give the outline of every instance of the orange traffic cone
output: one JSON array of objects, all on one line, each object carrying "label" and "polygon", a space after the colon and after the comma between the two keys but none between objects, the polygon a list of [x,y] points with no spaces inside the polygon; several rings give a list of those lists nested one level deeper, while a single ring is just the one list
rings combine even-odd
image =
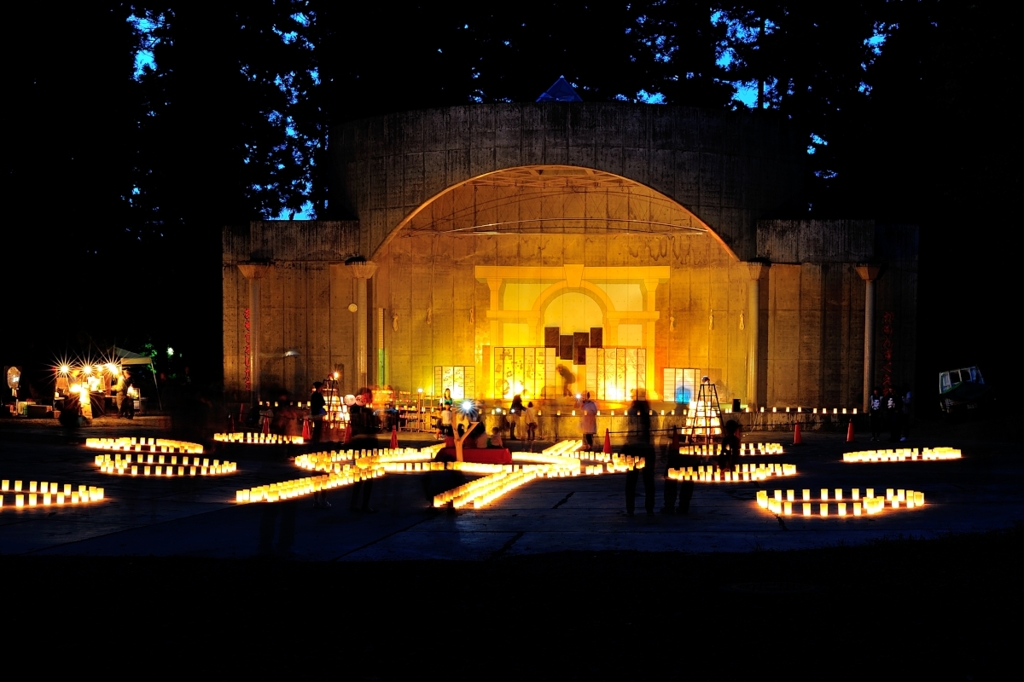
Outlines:
[{"label": "orange traffic cone", "polygon": [[611,454],[612,452],[609,429],[606,428],[606,432],[604,442],[603,452],[606,454]]},{"label": "orange traffic cone", "polygon": [[303,422],[302,436],[303,440],[309,442],[312,438],[310,420],[308,419],[304,419]]},{"label": "orange traffic cone", "polygon": [[855,442],[854,432],[854,428],[852,418],[849,423],[846,441],[847,443],[851,443]]},{"label": "orange traffic cone", "polygon": [[793,445],[802,445],[802,441],[801,426],[799,422],[795,422],[794,428]]},{"label": "orange traffic cone", "polygon": [[393,425],[390,442],[390,449],[397,449],[398,447],[397,427]]}]

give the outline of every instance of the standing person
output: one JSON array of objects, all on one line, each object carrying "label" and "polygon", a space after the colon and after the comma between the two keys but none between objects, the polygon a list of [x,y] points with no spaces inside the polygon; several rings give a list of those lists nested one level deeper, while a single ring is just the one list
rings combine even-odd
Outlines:
[{"label": "standing person", "polygon": [[450,389],[446,388],[443,393],[443,397],[439,401],[441,412],[438,437],[440,438],[454,435],[453,426],[454,422],[453,417],[453,401],[451,395]]},{"label": "standing person", "polygon": [[902,398],[899,392],[889,388],[886,403],[886,412],[890,430],[890,442],[899,442],[902,427],[903,407]]},{"label": "standing person", "polygon": [[454,435],[452,426],[453,422],[452,417],[452,408],[449,406],[443,406],[441,409],[439,438],[447,438]]},{"label": "standing person", "polygon": [[724,434],[720,448],[719,461],[719,469],[733,471],[738,462],[740,447],[740,439],[738,434],[740,430],[740,424],[734,420],[728,420],[724,426]]},{"label": "standing person", "polygon": [[672,445],[677,443],[675,433],[668,447],[663,493],[665,502],[661,511],[665,514],[674,514],[678,512],[675,507],[677,496],[679,501],[678,513],[684,515],[688,514],[695,486],[693,480],[677,481],[668,477],[668,470],[682,468],[685,462],[685,457],[680,454],[678,446],[673,449]]},{"label": "standing person", "polygon": [[322,382],[315,382],[309,399],[310,407],[311,434],[313,443],[320,443],[322,438],[323,419],[326,414],[326,400],[321,392]]},{"label": "standing person", "polygon": [[[655,494],[654,485],[655,453],[651,440],[651,427],[650,406],[646,398],[645,389],[634,389],[634,399],[629,407],[627,416],[628,428],[626,448],[626,455],[645,460],[642,472],[644,483],[646,512],[648,516],[654,515]],[[636,485],[641,473],[635,466],[627,472],[626,483],[626,511],[628,516],[633,516],[635,507]]]},{"label": "standing person", "polygon": [[524,409],[521,396],[517,394],[513,398],[509,413],[509,440],[517,440],[516,433],[516,429],[522,420]]},{"label": "standing person", "polygon": [[911,412],[912,393],[909,384],[903,387],[902,410],[902,430],[900,440],[902,442],[906,441],[909,436],[909,427]]},{"label": "standing person", "polygon": [[536,439],[537,417],[532,402],[529,402],[524,412],[524,419],[527,430],[527,440],[532,443]]},{"label": "standing person", "polygon": [[121,411],[127,388],[125,381],[125,370],[118,373],[116,381],[112,387],[114,394],[117,411],[117,416],[119,419],[121,415]]},{"label": "standing person", "polygon": [[869,399],[869,410],[870,422],[872,434],[871,441],[878,441],[882,430],[883,408],[882,396],[879,387],[876,386],[873,390],[872,394]]},{"label": "standing person", "polygon": [[591,394],[587,392],[584,399],[578,404],[581,411],[581,429],[584,439],[584,450],[594,452],[594,436],[597,430],[596,418],[598,410],[597,404],[591,400]]},{"label": "standing person", "polygon": [[134,418],[134,399],[131,395],[131,390],[133,387],[133,381],[130,370],[126,369],[123,371],[122,390],[122,401],[119,407],[119,417],[124,417],[130,419]]},{"label": "standing person", "polygon": [[[374,450],[378,448],[377,437],[378,428],[377,418],[372,408],[372,393],[368,388],[362,387],[355,397],[355,403],[349,408],[351,439],[347,449],[354,450]],[[350,511],[357,512],[375,513],[377,511],[369,506],[373,483],[372,478],[352,484]]]}]

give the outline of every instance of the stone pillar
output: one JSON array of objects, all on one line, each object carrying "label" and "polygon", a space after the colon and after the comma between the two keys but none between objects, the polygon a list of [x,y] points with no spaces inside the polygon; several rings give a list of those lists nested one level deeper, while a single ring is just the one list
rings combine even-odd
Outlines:
[{"label": "stone pillar", "polygon": [[865,281],[865,310],[864,333],[864,358],[862,411],[867,412],[874,378],[874,355],[875,281],[880,273],[880,267],[872,265],[862,265],[856,267],[857,274]]},{"label": "stone pillar", "polygon": [[644,284],[646,292],[646,311],[650,316],[645,325],[645,339],[646,355],[645,372],[646,392],[649,400],[660,399],[660,395],[655,391],[656,381],[656,315],[656,291],[659,284],[659,279],[645,279]]},{"label": "stone pillar", "polygon": [[261,282],[272,266],[266,263],[243,263],[236,266],[249,283],[249,302],[250,340],[249,347],[250,363],[249,370],[251,379],[250,404],[260,401],[260,345],[261,327],[260,320]]},{"label": "stone pillar", "polygon": [[490,319],[490,333],[489,344],[492,348],[502,345],[503,320],[495,314],[502,309],[501,296],[501,289],[505,279],[500,278],[489,278],[486,280],[489,288],[489,306],[488,316]]},{"label": "stone pillar", "polygon": [[346,268],[352,275],[355,281],[356,295],[356,308],[357,322],[355,326],[356,370],[357,385],[361,387],[369,385],[368,362],[370,353],[368,331],[368,317],[370,313],[369,303],[367,299],[367,282],[376,272],[377,264],[371,261],[357,261],[346,264]]},{"label": "stone pillar", "polygon": [[760,280],[767,275],[770,264],[765,262],[746,262],[750,280],[748,286],[748,299],[746,319],[747,342],[747,402],[752,411],[760,402],[758,393],[761,375],[761,369],[759,364],[760,352]]}]

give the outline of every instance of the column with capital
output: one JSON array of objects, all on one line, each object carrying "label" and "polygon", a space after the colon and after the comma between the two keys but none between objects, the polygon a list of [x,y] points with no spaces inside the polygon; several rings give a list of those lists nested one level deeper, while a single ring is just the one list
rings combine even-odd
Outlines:
[{"label": "column with capital", "polygon": [[357,322],[355,326],[356,372],[359,387],[369,387],[368,364],[369,351],[368,328],[368,320],[369,310],[367,292],[367,282],[376,272],[377,264],[371,261],[355,259],[351,259],[345,263],[346,270],[350,272],[355,280],[356,298],[355,304],[356,308]]},{"label": "column with capital", "polygon": [[646,350],[645,382],[648,399],[654,399],[662,397],[655,391],[656,371],[656,328],[657,324],[656,297],[656,291],[659,284],[659,279],[644,279],[646,311],[649,315],[645,324],[645,333],[644,338]]},{"label": "column with capital", "polygon": [[748,284],[748,300],[746,320],[747,340],[747,403],[751,410],[761,402],[758,394],[761,368],[759,364],[760,352],[760,282],[767,274],[771,263],[764,261],[752,261],[746,263],[750,280]]},{"label": "column with capital", "polygon": [[249,357],[245,359],[248,363],[248,368],[250,375],[250,405],[260,401],[260,355],[259,351],[261,330],[260,317],[261,303],[261,283],[272,267],[269,263],[250,263],[237,263],[239,270],[249,283],[249,341],[248,345]]},{"label": "column with capital", "polygon": [[864,333],[864,357],[862,403],[862,410],[867,413],[872,388],[874,363],[874,332],[875,282],[879,276],[881,268],[876,265],[860,265],[855,268],[858,274],[865,282],[865,310]]}]

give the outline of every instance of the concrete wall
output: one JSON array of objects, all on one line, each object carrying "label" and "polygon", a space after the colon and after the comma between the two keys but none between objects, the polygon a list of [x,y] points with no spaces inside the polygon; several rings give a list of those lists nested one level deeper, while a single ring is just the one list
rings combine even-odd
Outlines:
[{"label": "concrete wall", "polygon": [[769,286],[767,402],[768,406],[839,407],[857,407],[862,385],[863,353],[864,284],[851,264],[773,264],[769,270]]},{"label": "concrete wall", "polygon": [[780,118],[681,107],[643,106],[610,103],[477,105],[395,114],[352,123],[331,130],[336,173],[332,180],[332,202],[362,223],[361,248],[367,257],[373,256],[392,231],[427,201],[459,183],[497,170],[533,165],[571,165],[604,171],[639,182],[675,200],[713,229],[742,261],[753,257],[756,251],[755,220],[802,209],[803,146]]},{"label": "concrete wall", "polygon": [[[484,345],[490,345],[489,290],[473,273],[477,266],[505,266],[670,267],[669,281],[658,286],[654,391],[660,391],[663,367],[694,367],[713,375],[721,398],[746,397],[747,337],[751,333],[747,270],[712,237],[689,233],[566,232],[462,237],[424,229],[409,231],[381,248],[369,308],[352,314],[347,306],[356,300],[354,281],[341,261],[358,248],[354,223],[273,222],[225,229],[224,298],[225,382],[230,393],[242,391],[244,372],[243,310],[249,305],[249,284],[238,267],[256,255],[271,263],[261,282],[260,378],[265,397],[278,386],[300,396],[309,382],[340,366],[350,387],[355,381],[356,315],[367,315],[372,336],[383,333],[386,362],[384,381],[402,390],[430,389],[434,365],[476,366],[479,386],[488,391]],[[887,371],[896,385],[913,380],[916,324],[916,227],[842,223],[833,229],[821,221],[774,221],[760,224],[758,240],[775,259],[761,285],[762,393],[767,406],[852,407],[860,404],[863,367],[864,284],[847,258],[884,263],[876,294],[876,382],[881,383]],[[851,241],[862,244],[865,230],[872,236],[870,247],[849,248]],[[372,350],[367,362],[375,377],[376,358]],[[378,324],[378,309],[383,309],[384,326]]]},{"label": "concrete wall", "polygon": [[[314,221],[267,221],[225,228],[223,235],[223,324],[225,389],[229,396],[244,400],[245,348],[244,312],[250,305],[250,283],[237,265],[256,262],[261,265],[262,278],[259,285],[260,327],[257,341],[259,380],[264,400],[274,398],[277,390],[285,390],[297,398],[304,398],[312,381],[322,379],[331,368],[340,367],[352,378],[355,366],[354,346],[355,316],[346,307],[354,301],[353,280],[341,262],[357,250],[358,226],[353,223]],[[298,354],[286,357],[287,351],[293,351]]]},{"label": "concrete wall", "polygon": [[[875,258],[883,267],[876,289],[876,366],[874,372],[874,382],[881,386],[888,378],[895,388],[914,381],[916,370],[919,230],[916,225],[877,225],[875,231]],[[892,342],[887,359],[887,340]],[[887,320],[887,314],[891,314],[891,322]]]},{"label": "concrete wall", "polygon": [[916,226],[879,226],[872,221],[824,220],[775,220],[758,222],[758,257],[772,261],[768,284],[767,405],[816,407],[855,406],[862,403],[865,285],[854,268],[861,263],[882,265],[882,276],[877,280],[875,307],[875,365],[871,373],[874,383],[881,384],[887,374],[896,385],[912,382],[915,370],[918,235]]},{"label": "concrete wall", "polygon": [[[355,388],[358,315],[368,317],[370,377],[403,390],[430,389],[434,365],[475,365],[478,386],[490,388],[485,356],[495,330],[487,316],[492,300],[488,285],[475,277],[477,266],[668,268],[668,281],[658,284],[654,298],[654,391],[660,391],[662,367],[692,367],[712,374],[722,399],[748,396],[748,343],[755,318],[759,327],[759,398],[769,406],[852,407],[860,404],[863,373],[864,286],[855,268],[859,263],[882,266],[876,294],[876,381],[887,373],[895,384],[912,379],[916,328],[917,228],[875,225],[872,221],[806,221],[777,219],[801,211],[802,148],[776,118],[680,108],[607,104],[474,105],[392,115],[346,125],[331,131],[336,163],[332,200],[354,219],[340,222],[257,222],[224,230],[224,340],[226,389],[240,395],[244,380],[244,314],[252,288],[241,269],[260,264],[260,380],[265,398],[278,386],[302,397],[311,381],[343,366],[346,388]],[[353,254],[372,258],[379,267],[369,286],[369,305],[354,314],[347,309],[356,299],[355,281],[342,263]],[[520,182],[531,167],[574,166],[600,174],[561,186],[534,177],[531,190]],[[770,262],[756,311],[749,309],[750,272],[744,261]],[[457,236],[456,231],[497,222],[509,225],[541,220],[516,234]],[[382,336],[386,362],[383,378],[377,373],[376,340]],[[629,223],[629,231],[613,229],[616,219]],[[708,226],[714,236],[687,230]]]},{"label": "concrete wall", "polygon": [[[599,237],[559,234],[461,237],[421,234],[391,241],[377,257],[379,269],[375,278],[375,307],[387,309],[385,331],[388,361],[387,382],[404,390],[430,389],[432,365],[472,365],[478,367],[478,379],[486,374],[482,347],[493,342],[489,337],[489,288],[473,276],[476,265],[521,266],[579,264],[589,267],[618,267],[671,266],[670,281],[657,287],[655,306],[660,315],[656,323],[655,392],[661,392],[661,372],[664,367],[698,368],[714,376],[721,397],[743,397],[746,386],[746,333],[739,325],[746,306],[747,270],[710,237],[658,235],[607,235]],[[398,315],[396,332],[391,325],[392,314]]]}]

